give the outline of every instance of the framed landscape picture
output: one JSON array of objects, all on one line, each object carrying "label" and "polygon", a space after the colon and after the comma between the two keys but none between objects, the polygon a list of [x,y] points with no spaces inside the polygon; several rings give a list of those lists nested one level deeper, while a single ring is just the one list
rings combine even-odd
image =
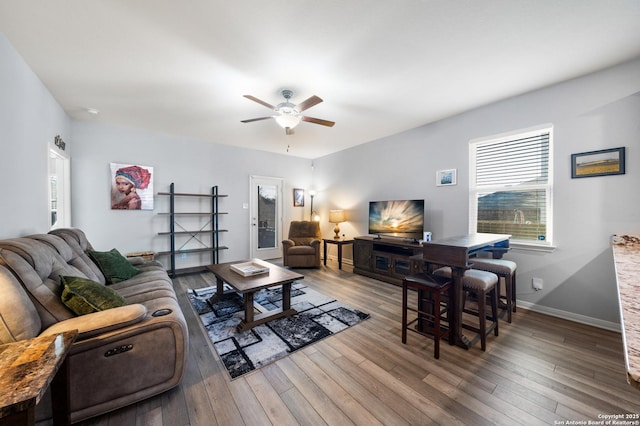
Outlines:
[{"label": "framed landscape picture", "polygon": [[571,154],[572,178],[578,178],[599,176],[625,174],[625,147]]}]

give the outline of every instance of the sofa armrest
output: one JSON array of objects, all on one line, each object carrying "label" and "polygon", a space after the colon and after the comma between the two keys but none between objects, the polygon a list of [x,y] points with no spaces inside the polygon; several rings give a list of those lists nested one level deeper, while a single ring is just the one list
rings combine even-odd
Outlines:
[{"label": "sofa armrest", "polygon": [[69,330],[78,330],[79,334],[77,340],[82,340],[117,329],[123,328],[141,321],[146,317],[147,311],[146,306],[139,304],[133,304],[75,317],[61,321],[51,326],[42,332],[41,335],[49,335],[58,333]]},{"label": "sofa armrest", "polygon": [[320,245],[321,243],[322,242],[318,239],[315,239],[311,241],[309,245],[313,247],[316,247]]},{"label": "sofa armrest", "polygon": [[295,242],[294,241],[289,239],[282,240],[283,248],[287,248],[295,246]]}]

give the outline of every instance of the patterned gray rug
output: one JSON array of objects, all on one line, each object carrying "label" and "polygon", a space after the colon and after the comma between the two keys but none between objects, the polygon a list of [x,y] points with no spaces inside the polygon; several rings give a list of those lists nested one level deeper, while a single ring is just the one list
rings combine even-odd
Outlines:
[{"label": "patterned gray rug", "polygon": [[[236,327],[244,316],[242,297],[236,293],[220,302],[212,303],[208,300],[216,293],[216,286],[200,289],[189,289],[187,295],[200,319],[217,352],[227,369],[232,379],[271,363],[297,350],[350,327],[368,318],[368,314],[361,312],[305,286],[300,282],[296,282],[292,285],[291,306],[299,312],[290,317],[273,320],[242,333],[236,332]],[[281,307],[282,297],[281,286],[259,291],[254,297],[254,301],[270,310]],[[225,284],[225,293],[232,289]]]}]

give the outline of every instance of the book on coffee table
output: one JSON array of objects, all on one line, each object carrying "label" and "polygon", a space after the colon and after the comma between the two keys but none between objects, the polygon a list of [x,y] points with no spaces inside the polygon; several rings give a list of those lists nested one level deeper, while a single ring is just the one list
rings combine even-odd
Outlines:
[{"label": "book on coffee table", "polygon": [[240,263],[236,264],[232,264],[230,267],[231,270],[245,277],[250,276],[268,273],[269,272],[269,268],[254,262],[250,261],[248,262]]}]

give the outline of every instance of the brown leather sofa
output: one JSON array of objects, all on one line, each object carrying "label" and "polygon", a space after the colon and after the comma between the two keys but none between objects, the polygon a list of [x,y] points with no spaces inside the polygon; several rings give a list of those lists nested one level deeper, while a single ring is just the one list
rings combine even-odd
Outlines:
[{"label": "brown leather sofa", "polygon": [[318,222],[312,221],[292,221],[290,224],[288,239],[283,240],[283,265],[291,267],[320,267],[320,247],[322,238]]},{"label": "brown leather sofa", "polygon": [[[45,234],[0,240],[0,344],[76,329],[80,332],[69,354],[70,384],[70,416],[73,423],[111,411],[160,393],[177,385],[183,376],[188,350],[188,331],[186,322],[178,303],[171,279],[160,264],[138,262],[139,273],[128,280],[108,285],[125,299],[127,305],[78,316],[61,301],[61,276],[81,277],[105,285],[105,276],[86,253],[92,248],[81,229],[64,229]],[[36,409],[36,420],[47,419],[51,414],[50,397],[47,393]]]}]

